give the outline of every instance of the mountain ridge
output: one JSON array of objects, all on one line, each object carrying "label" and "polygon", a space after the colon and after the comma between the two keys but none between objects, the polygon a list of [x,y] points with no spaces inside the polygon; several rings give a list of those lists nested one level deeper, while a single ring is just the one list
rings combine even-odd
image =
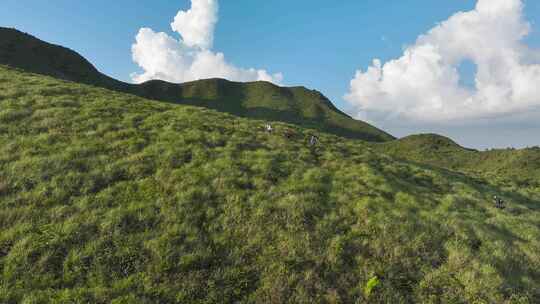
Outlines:
[{"label": "mountain ridge", "polygon": [[241,116],[291,123],[320,130],[345,137],[377,142],[382,142],[395,139],[393,136],[363,121],[355,120],[335,107],[331,101],[318,91],[299,86],[293,87],[281,87],[267,82],[259,81],[243,83],[216,78],[193,81],[180,84],[171,83],[161,80],[152,80],[139,84],[126,83],[103,74],[86,59],[75,51],[65,47],[48,43],[26,33],[13,29],[0,27],[0,63],[27,71],[75,82],[97,86],[154,100],[206,107]]},{"label": "mountain ridge", "polygon": [[[487,173],[497,175],[526,184],[535,183],[540,179],[539,153],[537,149],[499,150],[483,152],[463,147],[447,137],[435,134],[417,134],[398,139],[364,122],[356,120],[338,109],[321,92],[300,86],[288,87],[281,87],[269,82],[257,81],[246,83],[231,81],[219,78],[212,78],[176,84],[160,80],[152,80],[139,84],[133,84],[122,82],[101,73],[85,58],[69,48],[47,43],[31,35],[12,29],[0,27],[0,63],[26,71],[54,77],[65,80],[87,84],[158,101],[204,107],[248,118],[284,122],[325,132],[348,138],[365,140],[374,142],[373,149],[392,156],[410,161],[420,162],[447,169],[476,174],[470,168],[481,168],[482,174]],[[39,58],[33,61],[27,58]]]}]

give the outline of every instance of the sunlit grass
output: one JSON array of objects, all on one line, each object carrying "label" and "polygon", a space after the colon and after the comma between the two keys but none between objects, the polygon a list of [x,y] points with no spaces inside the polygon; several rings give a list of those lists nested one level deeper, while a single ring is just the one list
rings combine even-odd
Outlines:
[{"label": "sunlit grass", "polygon": [[[24,73],[0,67],[0,303],[356,303],[408,303],[536,303],[540,298],[540,193],[533,188],[498,184],[487,176],[476,177],[397,160],[380,154],[365,142],[349,140],[276,122],[274,134],[262,132],[263,121],[250,120],[199,108],[158,103],[128,95]],[[494,194],[506,197],[508,209],[500,212],[490,202]],[[322,142],[314,148],[308,145],[309,134],[316,134]],[[282,135],[286,129],[295,129],[299,136],[291,140]],[[380,282],[365,292],[374,277]]]}]

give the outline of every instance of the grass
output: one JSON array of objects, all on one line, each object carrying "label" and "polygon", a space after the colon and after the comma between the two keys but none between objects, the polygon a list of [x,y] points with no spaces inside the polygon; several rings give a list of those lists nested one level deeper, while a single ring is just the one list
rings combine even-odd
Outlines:
[{"label": "grass", "polygon": [[[160,103],[99,88],[62,81],[0,66],[0,303],[369,303],[538,303],[540,299],[540,191],[532,186],[502,185],[488,175],[476,176],[397,159],[380,153],[373,145],[283,123],[274,123],[275,133],[263,133],[264,121],[245,119],[203,108]],[[505,198],[509,207],[504,211],[497,210],[490,200],[494,193]],[[311,148],[307,142],[311,133],[320,137],[320,145]],[[292,129],[297,135],[290,141],[282,133]]]},{"label": "grass", "polygon": [[354,138],[377,142],[382,142],[394,139],[394,137],[364,122],[355,120],[339,110],[325,97],[321,93],[301,87],[279,87],[267,82],[256,82],[246,83],[232,82],[222,79],[213,79],[201,80],[183,84],[174,84],[158,80],[154,80],[138,85],[125,83],[109,77],[101,73],[84,58],[70,49],[47,43],[27,34],[11,29],[0,27],[0,63],[27,71],[131,94],[150,99],[209,108],[244,117],[284,122],[318,130],[349,138]]}]

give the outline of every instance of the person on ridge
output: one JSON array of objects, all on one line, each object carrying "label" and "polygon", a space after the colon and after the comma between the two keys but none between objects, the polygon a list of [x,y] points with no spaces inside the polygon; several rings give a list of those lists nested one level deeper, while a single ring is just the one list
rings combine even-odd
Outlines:
[{"label": "person on ridge", "polygon": [[494,201],[496,208],[501,209],[505,209],[504,201],[497,196],[494,196]]},{"label": "person on ridge", "polygon": [[310,139],[310,145],[313,146],[317,144],[319,140],[315,135],[312,135]]}]

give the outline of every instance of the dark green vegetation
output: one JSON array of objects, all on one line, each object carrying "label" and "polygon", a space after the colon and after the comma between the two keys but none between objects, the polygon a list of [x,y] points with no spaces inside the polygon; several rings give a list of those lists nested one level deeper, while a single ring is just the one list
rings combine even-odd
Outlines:
[{"label": "dark green vegetation", "polygon": [[284,88],[265,82],[240,83],[219,79],[211,79],[182,84],[174,84],[163,81],[155,80],[138,85],[120,82],[101,73],[85,59],[75,52],[66,48],[50,44],[16,30],[0,27],[0,63],[32,72],[79,83],[87,84],[161,101],[206,107],[240,116],[286,122],[346,137],[378,142],[393,140],[392,136],[364,122],[355,120],[339,110],[321,93],[301,87]]},{"label": "dark green vegetation", "polygon": [[[61,81],[0,66],[0,303],[430,303],[540,303],[540,189],[535,185],[501,184],[488,174],[473,176],[384,156],[378,146],[281,123],[274,124],[277,130],[272,135],[262,131],[263,121],[250,120],[203,108],[162,103],[91,86]],[[496,193],[509,203],[505,212],[495,208],[490,199]],[[310,134],[316,134],[322,142],[315,149],[306,145]],[[296,137],[290,140],[282,135],[288,129],[296,130]]]},{"label": "dark green vegetation", "polygon": [[374,149],[383,153],[415,162],[427,164],[465,173],[472,176],[485,177],[502,185],[517,185],[521,187],[540,188],[540,147],[536,147],[518,150],[514,149],[497,149],[486,151],[478,151],[464,148],[447,138],[433,134],[424,134],[406,137],[401,139],[386,143],[374,145]]}]

